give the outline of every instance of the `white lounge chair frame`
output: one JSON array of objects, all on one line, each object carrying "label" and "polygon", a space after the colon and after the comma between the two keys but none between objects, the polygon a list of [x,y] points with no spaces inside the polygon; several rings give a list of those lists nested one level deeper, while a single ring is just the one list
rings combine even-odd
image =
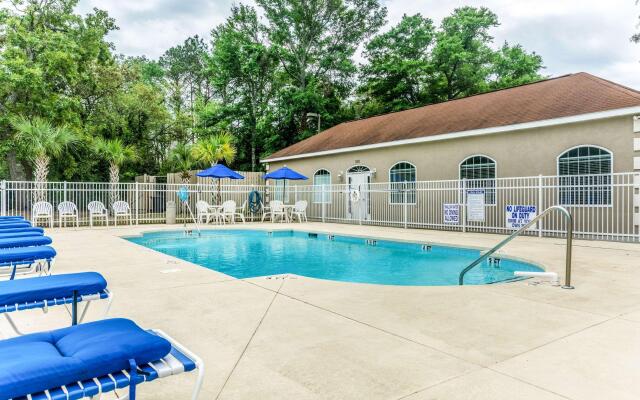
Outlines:
[{"label": "white lounge chair frame", "polygon": [[48,220],[51,228],[53,228],[54,224],[54,209],[52,204],[48,202],[44,201],[40,201],[33,204],[32,209],[32,214],[31,219],[33,222],[34,226],[37,226],[38,220],[43,219]]},{"label": "white lounge chair frame", "polygon": [[69,219],[75,220],[76,224],[76,227],[79,227],[79,218],[77,206],[73,202],[69,201],[63,201],[57,205],[59,220],[59,227],[66,226],[66,220]]},{"label": "white lounge chair frame", "polygon": [[[21,303],[9,305],[0,305],[0,313],[4,314],[11,327],[17,335],[22,335],[27,334],[20,330],[15,322],[11,317],[11,313],[34,309],[41,309],[44,313],[48,313],[49,307],[63,305],[71,318],[74,319],[73,311],[68,309],[70,303],[73,308],[74,297],[64,297],[62,298],[46,299],[33,303]],[[85,318],[92,301],[102,300],[106,300],[106,305],[102,318],[104,318],[109,314],[113,299],[113,294],[109,289],[105,289],[103,292],[89,295],[81,295],[77,297],[77,303],[85,302],[77,322],[82,323]]]},{"label": "white lounge chair frame", "polygon": [[95,218],[99,219],[100,218],[104,218],[106,227],[109,223],[109,215],[108,210],[102,202],[98,201],[91,201],[87,206],[89,214],[89,222],[91,227],[93,227],[93,219]]},{"label": "white lounge chair frame", "polygon": [[29,264],[21,262],[12,263],[5,265],[0,265],[0,278],[10,277],[11,280],[11,276],[26,275],[34,273],[37,273],[37,276],[50,275],[55,262],[55,258],[50,259],[40,259],[31,261]]},{"label": "white lounge chair frame", "polygon": [[124,217],[129,219],[129,224],[132,225],[133,223],[131,209],[128,203],[125,201],[120,200],[113,203],[112,207],[113,213],[114,222],[114,226],[117,226],[118,217]]}]

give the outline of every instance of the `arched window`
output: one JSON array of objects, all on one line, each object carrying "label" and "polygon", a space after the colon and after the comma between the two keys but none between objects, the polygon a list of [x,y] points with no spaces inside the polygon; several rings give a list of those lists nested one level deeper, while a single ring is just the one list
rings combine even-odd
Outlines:
[{"label": "arched window", "polygon": [[411,204],[416,204],[416,168],[413,164],[406,162],[398,162],[390,168],[389,173],[390,191],[390,204],[404,204],[406,198],[406,203]]},{"label": "arched window", "polygon": [[460,179],[467,179],[466,186],[467,189],[485,189],[485,204],[495,204],[496,168],[496,162],[492,159],[483,155],[475,155],[467,158],[460,163]]},{"label": "arched window", "polygon": [[313,198],[314,203],[327,203],[327,204],[331,202],[331,194],[330,190],[331,180],[331,175],[329,171],[324,169],[320,169],[314,174],[313,181],[314,196]]},{"label": "arched window", "polygon": [[611,184],[612,162],[612,153],[606,149],[594,146],[579,146],[568,150],[558,157],[558,173],[560,177],[560,204],[567,205],[606,205],[611,204]]}]

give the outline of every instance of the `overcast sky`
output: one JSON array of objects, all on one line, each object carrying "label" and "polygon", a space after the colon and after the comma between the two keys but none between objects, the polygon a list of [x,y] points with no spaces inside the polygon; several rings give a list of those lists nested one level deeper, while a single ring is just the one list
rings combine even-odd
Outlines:
[{"label": "overcast sky", "polygon": [[[487,6],[498,15],[502,25],[493,32],[498,45],[506,40],[512,43],[520,43],[528,50],[542,55],[546,67],[545,74],[555,76],[573,72],[585,71],[640,90],[640,46],[630,43],[629,38],[636,28],[640,8],[633,0],[396,0],[382,0],[388,10],[388,27],[398,22],[404,14],[420,13],[438,22],[455,8],[464,5]],[[211,29],[228,17],[231,0],[80,0],[79,11],[85,13],[95,7],[107,10],[121,29],[110,36],[118,52],[127,55],[146,55],[152,58],[160,56],[166,49],[183,41],[188,37],[197,34],[207,38]],[[243,3],[253,4],[251,0]]]}]

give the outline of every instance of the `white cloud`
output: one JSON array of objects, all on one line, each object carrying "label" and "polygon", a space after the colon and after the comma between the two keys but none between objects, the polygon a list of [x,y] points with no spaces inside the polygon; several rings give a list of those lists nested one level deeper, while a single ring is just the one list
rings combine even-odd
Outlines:
[{"label": "white cloud", "polygon": [[[633,0],[464,0],[385,0],[389,13],[389,25],[397,23],[403,15],[419,13],[432,19],[437,23],[455,8],[467,5],[488,7],[499,16],[502,25],[494,31],[497,45],[505,41],[522,44],[528,51],[535,51],[542,56],[547,67],[546,74],[555,76],[572,72],[585,71],[635,88],[640,89],[640,46],[630,42],[629,38],[635,31],[640,8]],[[116,45],[117,51],[127,55],[146,55],[153,58],[160,56],[165,50],[196,34],[207,38],[211,29],[224,21],[234,0],[80,0],[79,11],[85,13],[96,7],[107,10],[116,20],[121,29],[109,37]]]}]

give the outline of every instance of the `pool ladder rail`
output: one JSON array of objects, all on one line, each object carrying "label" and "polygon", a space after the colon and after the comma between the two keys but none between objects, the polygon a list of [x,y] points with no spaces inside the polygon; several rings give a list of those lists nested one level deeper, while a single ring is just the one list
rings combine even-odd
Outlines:
[{"label": "pool ladder rail", "polygon": [[575,289],[571,284],[572,245],[573,231],[573,219],[571,213],[564,207],[556,205],[548,208],[539,215],[510,235],[491,249],[485,252],[478,258],[461,271],[459,275],[459,285],[463,285],[465,274],[482,262],[522,233],[553,211],[559,211],[565,217],[566,223],[566,244],[565,267],[565,282],[562,289]]},{"label": "pool ladder rail", "polygon": [[[197,218],[194,215],[188,203],[186,201],[182,204],[186,207],[197,230],[198,237],[201,237],[201,232]],[[187,223],[185,219],[184,226],[184,234],[190,236],[194,233],[193,232],[192,230],[187,229]]]}]

